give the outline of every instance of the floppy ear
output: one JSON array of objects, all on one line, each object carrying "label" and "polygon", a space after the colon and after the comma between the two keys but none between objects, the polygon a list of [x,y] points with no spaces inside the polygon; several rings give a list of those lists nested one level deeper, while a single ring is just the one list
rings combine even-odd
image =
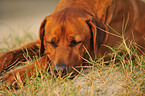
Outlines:
[{"label": "floppy ear", "polygon": [[39,31],[39,36],[41,43],[40,47],[40,51],[39,55],[42,56],[43,55],[45,50],[44,45],[44,40],[45,30],[45,26],[46,20],[45,18],[41,24]]},{"label": "floppy ear", "polygon": [[95,56],[96,59],[97,55],[97,51],[98,49],[101,45],[102,44],[106,41],[108,35],[103,31],[97,28],[100,28],[104,30],[107,30],[107,26],[104,24],[100,22],[97,22],[93,20],[88,20],[86,21],[90,28],[92,34],[93,42],[93,48]]}]

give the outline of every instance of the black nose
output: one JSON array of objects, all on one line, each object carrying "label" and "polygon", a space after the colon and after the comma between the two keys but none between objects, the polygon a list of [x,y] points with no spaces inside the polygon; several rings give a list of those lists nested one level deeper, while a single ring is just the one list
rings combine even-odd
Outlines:
[{"label": "black nose", "polygon": [[68,70],[67,66],[63,64],[64,65],[60,64],[62,65],[58,64],[54,66],[54,73],[57,75],[61,75],[62,76],[66,75]]}]

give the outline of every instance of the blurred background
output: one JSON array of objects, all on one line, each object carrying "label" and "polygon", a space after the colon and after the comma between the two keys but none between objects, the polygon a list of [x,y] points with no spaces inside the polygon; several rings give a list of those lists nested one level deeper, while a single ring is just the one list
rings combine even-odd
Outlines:
[{"label": "blurred background", "polygon": [[14,33],[19,35],[23,35],[24,31],[26,31],[38,35],[38,33],[39,27],[41,23],[45,16],[48,16],[55,8],[60,0],[0,0],[0,37],[1,35],[0,40],[3,39],[1,38],[7,36],[7,34],[11,33],[15,32]]},{"label": "blurred background", "polygon": [[13,33],[20,35],[24,33],[24,31],[30,32],[34,32],[34,34],[38,35],[39,27],[41,23],[45,16],[48,16],[55,8],[60,0],[0,0],[0,39],[8,34]]}]

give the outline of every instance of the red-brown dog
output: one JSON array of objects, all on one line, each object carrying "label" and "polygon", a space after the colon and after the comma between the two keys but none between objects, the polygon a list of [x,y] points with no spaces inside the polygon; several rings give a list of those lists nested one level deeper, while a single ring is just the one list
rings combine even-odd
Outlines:
[{"label": "red-brown dog", "polygon": [[[26,73],[28,73],[28,77],[31,77],[36,71],[38,67],[43,71],[50,65],[52,70],[56,72],[60,71],[65,74],[73,71],[73,67],[83,65],[81,57],[88,58],[88,56],[84,48],[84,47],[88,50],[92,57],[97,58],[95,57],[100,56],[107,52],[111,51],[102,45],[104,44],[113,47],[118,45],[118,42],[121,42],[122,39],[112,34],[116,34],[107,28],[107,24],[108,25],[115,29],[120,34],[122,34],[122,30],[123,20],[128,20],[127,28],[124,36],[130,38],[127,40],[134,40],[140,47],[144,52],[145,45],[144,41],[145,29],[145,4],[140,0],[61,0],[57,7],[51,15],[46,17],[40,26],[39,39],[33,42],[27,44],[22,47],[17,49],[0,55],[0,72],[1,72],[10,65],[16,62],[26,60],[22,53],[28,52],[30,56],[41,55],[40,59],[30,65],[28,65],[23,68],[12,71],[7,74],[3,77],[1,81],[6,81],[10,86],[17,87],[16,78],[18,73],[22,81],[25,81]],[[40,48],[39,47],[40,44]],[[40,49],[40,53],[39,50]]]}]

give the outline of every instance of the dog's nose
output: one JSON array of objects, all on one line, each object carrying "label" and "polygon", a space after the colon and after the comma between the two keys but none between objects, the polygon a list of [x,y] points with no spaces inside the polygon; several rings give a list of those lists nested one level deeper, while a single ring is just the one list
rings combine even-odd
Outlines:
[{"label": "dog's nose", "polygon": [[68,70],[67,66],[63,64],[64,65],[60,64],[62,65],[58,64],[54,66],[54,73],[57,75],[61,75],[62,76],[66,75]]}]

